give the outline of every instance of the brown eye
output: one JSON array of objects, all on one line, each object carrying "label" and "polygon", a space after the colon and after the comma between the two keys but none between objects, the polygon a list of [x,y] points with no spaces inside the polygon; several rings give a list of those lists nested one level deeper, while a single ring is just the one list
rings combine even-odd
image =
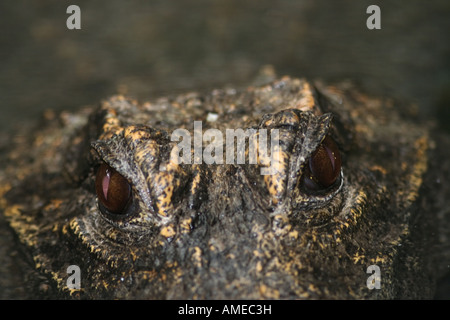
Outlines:
[{"label": "brown eye", "polygon": [[99,168],[97,173],[95,185],[100,209],[103,212],[105,208],[111,214],[121,215],[126,213],[131,197],[131,187],[127,180],[115,170],[105,163],[103,163]]},{"label": "brown eye", "polygon": [[318,148],[311,156],[305,170],[303,177],[303,184],[307,189],[315,191],[325,189],[333,185],[339,177],[341,168],[341,160],[340,153],[336,144],[331,137],[327,136]]}]

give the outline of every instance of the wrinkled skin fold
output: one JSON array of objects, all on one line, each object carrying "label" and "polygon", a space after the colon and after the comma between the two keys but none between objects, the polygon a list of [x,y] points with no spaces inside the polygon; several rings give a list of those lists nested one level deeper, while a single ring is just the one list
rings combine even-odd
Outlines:
[{"label": "wrinkled skin fold", "polygon": [[[445,190],[436,182],[448,172],[448,165],[440,163],[441,170],[435,169],[437,144],[447,142],[434,139],[432,127],[426,124],[419,125],[408,107],[400,107],[393,99],[368,97],[347,84],[327,86],[284,76],[263,86],[253,86],[240,90],[216,90],[208,94],[193,93],[141,103],[121,96],[114,96],[95,107],[75,113],[49,114],[45,123],[35,131],[20,136],[4,158],[0,178],[2,211],[27,261],[24,272],[29,273],[26,292],[35,298],[204,299],[343,299],[428,298],[433,296],[435,281],[447,256],[436,261],[435,249],[448,236],[441,232],[448,212],[442,209]],[[263,176],[260,169],[267,165],[263,155],[249,141],[245,145],[245,154],[258,153],[257,163],[229,164],[177,163],[170,154],[180,143],[170,138],[175,129],[185,129],[194,136],[194,121],[202,121],[202,130],[216,129],[225,136],[226,129],[279,130],[278,158],[272,162],[274,172]],[[381,274],[381,289],[370,289],[367,283],[369,266],[377,266]],[[79,265],[81,289],[67,287],[69,265]],[[105,173],[98,178],[98,169],[105,168],[121,177],[114,187]],[[122,191],[130,192],[112,204],[105,199]],[[209,144],[203,141],[202,151]],[[432,234],[442,234],[439,240]]]}]

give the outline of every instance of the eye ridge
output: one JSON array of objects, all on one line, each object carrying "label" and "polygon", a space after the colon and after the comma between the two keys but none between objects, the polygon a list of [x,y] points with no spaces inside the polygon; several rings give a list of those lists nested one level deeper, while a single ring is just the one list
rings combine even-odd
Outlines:
[{"label": "eye ridge", "polygon": [[132,195],[132,191],[131,186],[127,179],[107,164],[103,162],[98,169],[96,177],[95,186],[100,211],[105,215],[120,217],[127,215],[131,203]]},{"label": "eye ridge", "polygon": [[305,167],[305,171],[303,175],[302,182],[303,187],[309,191],[316,192],[325,191],[334,185],[340,176],[341,166],[341,158],[339,150],[336,143],[334,141],[330,136],[326,136],[317,149],[312,154],[308,161],[308,163]]}]

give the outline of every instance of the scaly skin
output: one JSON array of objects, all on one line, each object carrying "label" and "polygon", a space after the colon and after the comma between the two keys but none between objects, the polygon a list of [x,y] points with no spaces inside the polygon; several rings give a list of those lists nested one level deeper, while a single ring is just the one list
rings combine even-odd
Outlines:
[{"label": "scaly skin", "polygon": [[[47,122],[35,131],[22,134],[6,155],[0,177],[1,206],[5,217],[18,239],[30,265],[27,274],[26,295],[42,298],[105,298],[210,299],[233,298],[275,299],[432,298],[435,278],[434,257],[436,223],[445,219],[449,213],[430,206],[446,203],[442,192],[432,184],[442,174],[432,167],[436,145],[429,125],[421,125],[392,100],[368,97],[345,84],[335,87],[315,86],[307,80],[284,77],[269,84],[240,90],[217,90],[205,95],[194,93],[142,103],[120,96],[104,101],[99,108],[82,110],[77,114],[47,114]],[[278,161],[272,161],[274,172],[268,175],[260,174],[266,159],[259,152],[257,163],[231,164],[179,163],[170,155],[180,142],[170,140],[175,129],[185,129],[194,136],[193,121],[202,121],[203,132],[214,127],[223,133],[225,145],[225,129],[279,129],[280,139]],[[301,183],[311,156],[328,134],[337,143],[342,159],[341,173],[335,183],[320,192],[311,192]],[[124,214],[112,214],[99,209],[95,186],[96,170],[105,162],[127,180],[131,187],[131,200]],[[81,289],[68,289],[68,265],[78,265],[81,271]],[[367,267],[377,265],[381,273],[381,289],[369,289]],[[246,155],[257,149],[246,143]]]}]

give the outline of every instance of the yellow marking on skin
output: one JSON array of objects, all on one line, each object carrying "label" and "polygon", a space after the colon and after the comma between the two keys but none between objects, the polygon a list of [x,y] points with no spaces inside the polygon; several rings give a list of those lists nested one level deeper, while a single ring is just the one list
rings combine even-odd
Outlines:
[{"label": "yellow marking on skin", "polygon": [[114,230],[116,229],[112,230],[109,232],[108,232],[107,236],[111,239],[115,241],[116,241],[119,234],[118,230]]},{"label": "yellow marking on skin", "polygon": [[[62,278],[60,278],[56,272],[51,272],[52,277],[55,282],[58,283],[62,282]],[[36,266],[38,265],[37,263]],[[39,265],[40,267],[40,264]]]},{"label": "yellow marking on skin", "polygon": [[257,257],[263,257],[264,255],[259,251],[261,250],[254,250],[253,253],[254,256]]},{"label": "yellow marking on skin", "polygon": [[33,224],[33,217],[23,216],[22,215],[23,206],[19,205],[11,205],[13,206],[6,207],[4,211],[4,216],[8,219],[11,226],[17,233],[22,243],[26,244],[27,246],[32,247],[36,245],[36,235],[39,230],[38,226]]},{"label": "yellow marking on skin", "polygon": [[217,248],[214,244],[210,244],[209,247],[208,246],[210,252],[217,252]]},{"label": "yellow marking on skin", "polygon": [[313,96],[311,87],[309,83],[308,82],[304,82],[303,84],[302,93],[306,93],[299,101],[295,107],[296,108],[303,111],[312,111],[314,107],[315,103],[314,96]]},{"label": "yellow marking on skin", "polygon": [[289,221],[288,217],[284,215],[279,214],[275,216],[274,217],[274,225],[273,227],[274,235],[278,237],[281,237],[287,234],[291,231],[292,227],[292,226],[289,222]]},{"label": "yellow marking on skin", "polygon": [[5,208],[7,205],[7,201],[8,200],[4,199],[4,195],[10,190],[11,190],[11,185],[7,183],[3,185],[0,185],[0,208]]},{"label": "yellow marking on skin", "polygon": [[[179,170],[179,166],[173,161],[169,161],[163,169],[157,168],[159,170],[164,170],[151,175],[147,176],[147,182],[149,186],[155,186],[158,214],[163,217],[167,217],[167,213],[172,210],[172,197],[174,189],[179,185],[179,181],[175,179],[174,173]],[[158,144],[153,140],[147,140],[145,143],[141,144],[135,152],[134,157],[138,164],[144,163],[149,159],[158,157],[159,151]],[[145,136],[137,130],[135,137],[139,138]],[[131,136],[135,133],[128,133]]]},{"label": "yellow marking on skin", "polygon": [[378,171],[385,175],[387,174],[387,173],[386,169],[378,165],[374,165],[370,167],[369,166],[369,170],[374,171]]},{"label": "yellow marking on skin", "polygon": [[128,126],[124,131],[124,136],[129,139],[130,139],[133,141],[137,141],[143,139],[148,139],[150,136],[148,132],[143,130],[139,130],[134,126]]},{"label": "yellow marking on skin", "polygon": [[191,194],[195,194],[196,189],[197,189],[200,184],[201,179],[200,172],[196,172],[198,173],[194,176],[194,178],[192,182],[191,190]]},{"label": "yellow marking on skin", "polygon": [[77,289],[71,289],[67,287],[67,283],[66,282],[67,278],[65,277],[60,277],[60,275],[57,271],[53,271],[46,268],[45,265],[47,264],[41,262],[42,257],[39,255],[37,255],[33,257],[34,264],[36,269],[40,269],[43,273],[48,274],[55,282],[58,288],[69,292],[70,296],[71,295],[77,294],[85,290],[83,288]]},{"label": "yellow marking on skin", "polygon": [[176,261],[167,261],[166,263],[166,267],[172,269],[177,268],[178,266],[178,262]]},{"label": "yellow marking on skin", "polygon": [[117,116],[117,112],[113,109],[107,108],[107,113],[104,119],[105,121],[102,128],[103,133],[101,134],[100,138],[103,139],[107,139],[111,137],[115,134],[119,134],[123,129],[121,126],[120,121]]},{"label": "yellow marking on skin", "polygon": [[136,261],[137,257],[137,254],[132,250],[130,250],[130,255],[132,256],[132,260],[133,262]]},{"label": "yellow marking on skin", "polygon": [[186,218],[182,220],[181,219],[180,225],[181,231],[182,233],[186,233],[190,231],[191,230],[191,226],[192,220],[191,218]]},{"label": "yellow marking on skin", "polygon": [[381,256],[377,256],[374,261],[375,264],[382,263],[386,262],[385,261],[385,259],[381,253],[380,252]]},{"label": "yellow marking on skin", "polygon": [[233,260],[237,257],[232,253],[228,253],[230,254],[227,254],[226,258],[227,256],[227,259],[229,259]]},{"label": "yellow marking on skin", "polygon": [[108,127],[113,127],[120,126],[120,122],[118,118],[114,117],[110,116],[112,117],[108,117],[105,119],[105,123],[103,127],[103,128]]},{"label": "yellow marking on skin", "polygon": [[281,123],[288,125],[294,125],[300,123],[300,120],[297,114],[293,112],[289,112],[288,114],[284,113],[283,112],[282,117],[280,120]]},{"label": "yellow marking on skin", "polygon": [[353,256],[353,260],[354,264],[356,264],[361,261],[362,263],[363,261],[365,258],[365,256],[364,255],[360,255],[358,252]]},{"label": "yellow marking on skin", "polygon": [[153,280],[157,278],[158,274],[156,271],[152,270],[142,270],[144,271],[139,271],[138,274],[141,278],[141,279],[146,280]]},{"label": "yellow marking on skin", "polygon": [[168,161],[170,162],[166,165],[166,171],[161,171],[156,177],[156,181],[162,181],[166,187],[164,188],[162,193],[157,197],[158,207],[158,214],[162,216],[166,217],[168,212],[172,210],[173,207],[172,202],[172,198],[174,189],[179,186],[179,180],[175,179],[175,174],[179,169],[179,165],[172,161]]},{"label": "yellow marking on skin", "polygon": [[63,200],[59,199],[52,199],[49,204],[44,207],[44,210],[51,210],[58,209],[61,205],[63,202]]},{"label": "yellow marking on skin", "polygon": [[100,135],[100,139],[104,140],[112,138],[115,135],[119,135],[123,130],[123,128],[122,127],[112,126],[104,126],[103,129],[104,133]]},{"label": "yellow marking on skin", "polygon": [[79,234],[79,226],[77,221],[75,217],[74,219],[72,219],[69,223],[70,228],[74,231],[75,234]]},{"label": "yellow marking on skin", "polygon": [[152,157],[156,158],[158,155],[158,147],[157,143],[153,140],[148,140],[137,148],[135,151],[134,157],[136,161],[140,164],[146,161],[147,158],[152,158]]},{"label": "yellow marking on skin", "polygon": [[161,229],[160,234],[166,238],[170,238],[174,236],[175,236],[176,233],[175,230],[172,225],[168,225],[170,226],[166,226]]},{"label": "yellow marking on skin", "polygon": [[197,267],[200,268],[202,267],[202,258],[201,260],[202,253],[201,249],[199,247],[195,247],[193,248],[194,252],[192,256],[193,259],[196,264]]},{"label": "yellow marking on skin", "polygon": [[167,217],[167,213],[172,209],[172,202],[171,200],[173,192],[173,188],[172,184],[174,179],[172,175],[165,174],[161,174],[158,176],[163,176],[162,178],[166,185],[167,186],[162,194],[158,195],[157,199],[158,213],[160,216]]},{"label": "yellow marking on skin", "polygon": [[[259,133],[256,133],[253,145],[254,150],[253,152],[256,156],[256,163],[261,167],[268,171],[269,174],[265,174],[263,178],[269,193],[271,196],[273,204],[277,204],[280,198],[285,192],[284,182],[287,169],[287,165],[286,159],[288,159],[288,155],[284,152],[279,145],[270,146],[270,153],[266,149],[269,145],[260,145]],[[264,125],[270,125],[271,119],[268,119]],[[250,150],[246,149],[246,155],[250,155]]]},{"label": "yellow marking on skin", "polygon": [[174,172],[178,170],[179,170],[179,165],[175,160],[174,162],[171,158],[170,160],[166,167],[166,170],[170,172]]},{"label": "yellow marking on skin", "polygon": [[62,230],[62,232],[65,236],[68,232],[69,225],[68,227],[68,225],[64,225],[61,230]]},{"label": "yellow marking on skin", "polygon": [[413,165],[413,171],[410,176],[409,180],[413,186],[413,190],[408,193],[407,200],[412,202],[417,198],[418,194],[418,190],[422,184],[423,179],[422,176],[426,172],[428,164],[428,159],[426,154],[428,147],[428,141],[427,137],[421,137],[414,142],[414,146],[417,151],[416,152],[418,161]]},{"label": "yellow marking on skin", "polygon": [[83,288],[79,288],[81,289],[69,289],[69,293],[72,297],[73,296],[83,291]]},{"label": "yellow marking on skin", "polygon": [[310,284],[309,283],[308,290],[313,292],[317,292],[317,287],[312,284]]},{"label": "yellow marking on skin", "polygon": [[109,285],[109,283],[107,281],[103,280],[102,279],[102,283],[101,283],[105,289],[108,289]]},{"label": "yellow marking on skin", "polygon": [[[427,152],[429,140],[427,136],[422,136],[414,141],[414,147],[416,151],[416,160],[413,165],[411,172],[407,175],[405,179],[409,184],[409,189],[400,189],[397,194],[401,198],[405,197],[405,205],[409,205],[409,203],[414,202],[417,198],[419,190],[423,180],[422,176],[426,172],[428,164]],[[402,165],[402,170],[407,170],[408,166]]]},{"label": "yellow marking on skin", "polygon": [[[55,223],[52,228],[52,232],[57,232],[60,228],[60,227],[59,223]],[[65,227],[64,225],[62,229]],[[62,230],[63,232],[65,231],[63,230]]]},{"label": "yellow marking on skin", "polygon": [[296,230],[289,232],[288,236],[290,236],[288,237],[294,240],[297,240],[298,239],[298,235],[299,235],[297,230]]},{"label": "yellow marking on skin", "polygon": [[256,270],[258,273],[262,271],[263,269],[261,262],[262,261],[258,261],[256,265]]},{"label": "yellow marking on skin", "polygon": [[272,299],[279,299],[280,293],[279,295],[279,291],[271,288],[269,288],[265,285],[263,284],[259,286],[259,292],[261,297]]},{"label": "yellow marking on skin", "polygon": [[366,194],[363,190],[359,190],[355,200],[355,203],[356,207],[352,207],[349,211],[351,213],[349,214],[346,220],[341,222],[341,229],[345,229],[355,225],[358,223],[359,219],[362,214],[362,209],[366,203],[367,199],[367,195]]},{"label": "yellow marking on skin", "polygon": [[277,204],[280,197],[284,194],[285,190],[284,184],[283,182],[286,174],[287,166],[284,160],[288,158],[287,154],[278,149],[273,151],[278,153],[279,156],[271,157],[270,162],[270,167],[272,171],[272,174],[266,175],[264,176],[264,180],[269,193],[272,197],[272,203]]}]

